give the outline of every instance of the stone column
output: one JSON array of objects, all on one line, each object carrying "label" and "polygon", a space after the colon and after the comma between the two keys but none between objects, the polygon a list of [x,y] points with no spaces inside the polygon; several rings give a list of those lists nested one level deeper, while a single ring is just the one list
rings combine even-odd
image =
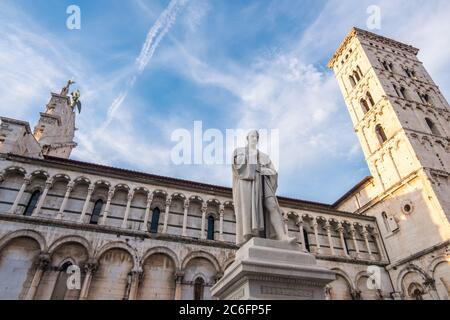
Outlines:
[{"label": "stone column", "polygon": [[355,225],[351,225],[350,228],[350,234],[352,238],[354,245],[356,253],[355,252],[355,257],[358,258],[359,258],[360,254],[359,247],[357,241],[356,234],[356,230],[354,226]]},{"label": "stone column", "polygon": [[303,217],[299,217],[297,221],[297,225],[299,228],[299,240],[302,246],[302,250],[305,252],[307,252],[306,245],[304,237]]},{"label": "stone column", "polygon": [[53,184],[53,179],[50,178],[46,181],[44,190],[42,194],[39,199],[38,203],[32,214],[32,216],[36,216],[40,214],[41,212],[42,207],[46,199],[48,193]]},{"label": "stone column", "polygon": [[334,248],[333,241],[331,233],[331,226],[329,222],[330,221],[326,221],[324,228],[326,230],[329,243],[331,254],[332,255],[334,256],[335,254]]},{"label": "stone column", "polygon": [[363,228],[362,234],[364,238],[365,243],[369,256],[370,260],[374,260],[370,246],[370,244],[368,238],[368,231],[364,229]]},{"label": "stone column", "polygon": [[136,269],[131,271],[131,286],[129,294],[128,300],[136,300],[139,286],[139,284],[142,278],[143,274],[143,270],[141,269]]},{"label": "stone column", "polygon": [[40,283],[43,274],[47,269],[51,261],[50,255],[46,254],[40,254],[38,258],[37,267],[35,274],[34,274],[32,282],[28,291],[24,299],[25,300],[33,300],[34,298]]},{"label": "stone column", "polygon": [[168,197],[166,201],[166,205],[164,218],[163,233],[167,233],[168,227],[168,223],[170,211],[170,207],[172,202],[172,198],[170,197]]},{"label": "stone column", "polygon": [[79,299],[80,300],[86,300],[88,297],[90,287],[92,279],[93,276],[98,269],[98,262],[96,261],[90,261],[84,265],[85,275],[85,276],[80,294]]},{"label": "stone column", "polygon": [[174,300],[182,300],[182,283],[184,276],[184,272],[180,271],[178,271],[174,274],[175,280],[175,295]]},{"label": "stone column", "polygon": [[313,228],[315,236],[316,244],[316,253],[320,254],[322,250],[321,250],[319,238],[318,229],[318,218],[314,218],[313,223]]},{"label": "stone column", "polygon": [[18,206],[22,198],[26,188],[30,185],[31,181],[31,177],[29,176],[25,176],[24,181],[20,189],[12,206],[9,211],[10,214],[15,214]]},{"label": "stone column", "polygon": [[201,239],[206,239],[206,231],[205,233],[206,225],[206,218],[207,208],[207,204],[203,204],[201,210],[202,215],[201,226],[201,236],[200,234]]},{"label": "stone column", "polygon": [[188,216],[189,200],[185,200],[184,207],[183,227],[182,232],[182,236],[187,236],[187,220]]},{"label": "stone column", "polygon": [[219,208],[220,219],[219,222],[219,239],[220,241],[224,241],[224,214],[225,208],[224,210],[224,205],[221,204]]},{"label": "stone column", "polygon": [[346,245],[346,243],[344,237],[344,228],[342,223],[338,223],[337,232],[338,230],[341,242],[341,245],[343,249],[343,253],[345,257],[349,257],[348,252],[347,254],[348,249]]},{"label": "stone column", "polygon": [[108,216],[109,216],[112,199],[115,193],[115,188],[111,187],[108,192],[108,196],[107,201],[103,215],[101,223],[101,225],[106,225]]},{"label": "stone column", "polygon": [[126,229],[131,206],[131,202],[132,202],[134,195],[134,193],[131,189],[128,194],[127,200],[127,204],[125,212],[123,221],[121,227],[121,228]]},{"label": "stone column", "polygon": [[79,221],[79,223],[83,223],[86,215],[91,198],[92,195],[95,187],[93,186],[95,185],[91,184],[88,189],[87,197],[86,198],[82,211]]},{"label": "stone column", "polygon": [[153,196],[154,196],[152,192],[149,192],[147,199],[147,201],[145,213],[144,220],[141,230],[144,231],[148,231],[148,225],[150,213],[151,207],[153,200]]},{"label": "stone column", "polygon": [[58,213],[56,217],[58,219],[62,219],[64,216],[64,212],[67,205],[68,200],[73,189],[75,184],[74,182],[69,182],[67,186],[66,192],[62,203]]}]

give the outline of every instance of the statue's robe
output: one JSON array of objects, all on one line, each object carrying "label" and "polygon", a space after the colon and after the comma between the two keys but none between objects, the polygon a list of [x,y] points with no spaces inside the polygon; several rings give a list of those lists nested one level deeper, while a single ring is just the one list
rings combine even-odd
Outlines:
[{"label": "statue's robe", "polygon": [[258,151],[257,154],[257,161],[249,161],[249,152],[248,147],[244,148],[239,148],[234,151],[232,168],[233,174],[233,195],[234,207],[236,218],[236,243],[241,246],[253,237],[259,237],[274,238],[276,235],[271,225],[267,210],[264,209],[264,198],[274,197],[277,202],[276,194],[278,181],[278,175],[268,155]]}]

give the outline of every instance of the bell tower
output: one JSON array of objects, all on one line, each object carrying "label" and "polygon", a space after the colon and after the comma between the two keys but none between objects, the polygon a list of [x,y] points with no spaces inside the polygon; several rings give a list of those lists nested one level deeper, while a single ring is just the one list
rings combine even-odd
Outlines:
[{"label": "bell tower", "polygon": [[75,82],[69,81],[67,85],[62,89],[60,94],[53,93],[49,102],[46,106],[45,112],[41,113],[39,121],[34,130],[34,136],[41,146],[43,155],[65,158],[69,158],[72,151],[77,145],[74,141],[75,131],[75,120],[76,116],[75,111],[71,97],[68,94],[70,86]]},{"label": "bell tower", "polygon": [[419,50],[409,45],[359,29],[353,28],[330,61],[329,66],[334,72],[343,95],[372,176],[372,183],[360,191],[356,213],[377,217],[383,236],[391,261],[397,261],[450,241],[450,107],[441,92],[417,57]]}]

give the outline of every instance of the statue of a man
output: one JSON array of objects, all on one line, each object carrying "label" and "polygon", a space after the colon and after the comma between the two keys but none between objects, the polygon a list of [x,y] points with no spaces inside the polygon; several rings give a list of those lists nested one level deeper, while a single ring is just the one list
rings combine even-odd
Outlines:
[{"label": "statue of a man", "polygon": [[241,246],[254,237],[268,238],[292,243],[297,240],[293,237],[289,237],[285,230],[281,210],[276,195],[278,184],[278,174],[273,165],[268,155],[261,152],[257,148],[259,140],[259,135],[258,131],[254,130],[247,135],[247,146],[244,148],[239,148],[234,151],[232,168],[233,174],[233,196],[236,218],[236,243]]}]

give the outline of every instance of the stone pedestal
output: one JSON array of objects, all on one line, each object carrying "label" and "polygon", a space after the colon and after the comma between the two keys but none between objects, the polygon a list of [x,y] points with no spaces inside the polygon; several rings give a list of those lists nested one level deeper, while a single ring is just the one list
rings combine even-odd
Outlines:
[{"label": "stone pedestal", "polygon": [[303,252],[298,244],[290,244],[272,240],[259,238],[253,238],[237,251],[235,262],[225,271],[224,275],[211,289],[212,296],[221,300],[325,300],[325,286],[335,279],[335,273],[317,265],[315,257],[308,253]]}]

